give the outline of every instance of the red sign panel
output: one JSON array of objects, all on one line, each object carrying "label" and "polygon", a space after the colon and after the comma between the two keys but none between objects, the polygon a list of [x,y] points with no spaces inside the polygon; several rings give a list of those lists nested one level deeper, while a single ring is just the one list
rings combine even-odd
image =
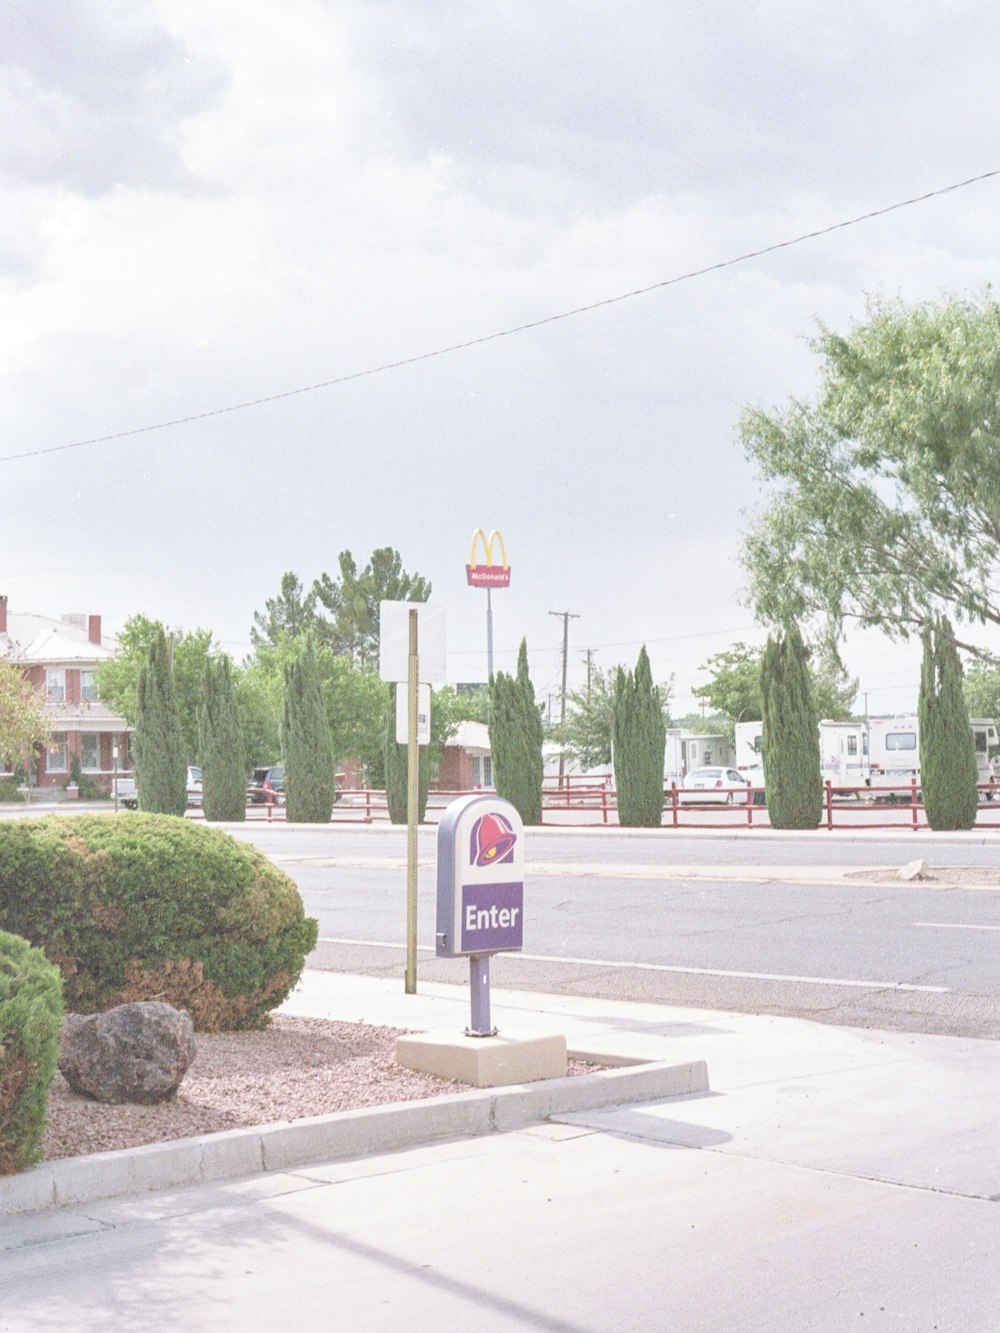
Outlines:
[{"label": "red sign panel", "polygon": [[[510,571],[504,541],[501,533],[494,528],[487,537],[482,528],[477,528],[473,535],[470,562],[466,567],[468,584],[475,587],[508,587],[510,583]],[[502,564],[493,564],[493,554],[494,542],[499,544]],[[477,563],[477,549],[481,544],[484,560],[482,564]]]},{"label": "red sign panel", "polygon": [[510,583],[510,567],[497,565],[466,565],[468,584],[475,587],[508,587]]}]

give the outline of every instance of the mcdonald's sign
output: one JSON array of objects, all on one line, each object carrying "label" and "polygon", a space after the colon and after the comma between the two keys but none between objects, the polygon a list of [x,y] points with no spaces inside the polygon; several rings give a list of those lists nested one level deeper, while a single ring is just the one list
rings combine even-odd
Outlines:
[{"label": "mcdonald's sign", "polygon": [[[508,587],[510,583],[510,572],[503,535],[496,529],[491,530],[488,537],[482,528],[478,528],[473,532],[470,563],[466,567],[469,586],[492,588]],[[499,546],[501,564],[494,563],[494,543]],[[477,554],[481,544],[483,559],[482,563],[477,562]]]}]

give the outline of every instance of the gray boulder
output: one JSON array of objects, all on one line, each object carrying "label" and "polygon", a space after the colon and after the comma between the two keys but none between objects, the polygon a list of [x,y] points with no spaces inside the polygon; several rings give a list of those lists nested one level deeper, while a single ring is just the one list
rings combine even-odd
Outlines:
[{"label": "gray boulder", "polygon": [[159,1001],[128,1003],[95,1015],[66,1015],[60,1034],[60,1070],[73,1090],[100,1102],[155,1104],[174,1097],[196,1052],[193,1023],[188,1014]]}]

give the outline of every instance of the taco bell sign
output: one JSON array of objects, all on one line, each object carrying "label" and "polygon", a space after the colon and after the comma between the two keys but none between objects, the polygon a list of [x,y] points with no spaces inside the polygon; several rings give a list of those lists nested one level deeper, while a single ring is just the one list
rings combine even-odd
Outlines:
[{"label": "taco bell sign", "polygon": [[444,814],[438,829],[438,857],[436,954],[440,957],[474,956],[523,948],[524,880],[524,838],[522,821],[513,805],[492,795],[472,795],[455,800]]}]

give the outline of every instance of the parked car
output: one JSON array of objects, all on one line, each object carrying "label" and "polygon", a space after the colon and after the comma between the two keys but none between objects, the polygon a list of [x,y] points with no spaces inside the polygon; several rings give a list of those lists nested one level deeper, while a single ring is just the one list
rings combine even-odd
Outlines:
[{"label": "parked car", "polygon": [[687,773],[678,791],[678,803],[719,803],[730,805],[737,803],[747,803],[750,798],[750,790],[744,775],[732,768],[714,767],[705,767],[691,770]]},{"label": "parked car", "polygon": [[258,767],[254,770],[247,788],[248,802],[252,804],[262,804],[270,801],[275,804],[283,804],[285,799],[284,790],[284,769],[282,765]]},{"label": "parked car", "polygon": [[[202,771],[198,766],[189,765],[186,769],[187,806],[191,808],[201,808],[203,801]],[[134,810],[138,808],[138,789],[134,778],[118,778],[114,791],[120,804],[126,808]]]}]

